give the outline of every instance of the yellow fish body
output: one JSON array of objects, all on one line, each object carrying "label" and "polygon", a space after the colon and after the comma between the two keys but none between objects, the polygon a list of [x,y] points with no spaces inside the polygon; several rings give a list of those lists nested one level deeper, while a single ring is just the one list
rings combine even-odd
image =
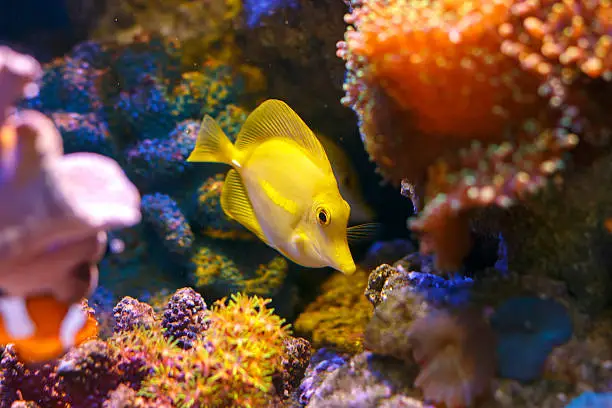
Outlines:
[{"label": "yellow fish body", "polygon": [[291,108],[282,101],[268,100],[256,108],[246,119],[234,146],[211,116],[204,116],[195,147],[188,158],[188,162],[218,162],[232,165],[233,169],[228,172],[221,196],[221,205],[226,214],[242,224],[266,243],[296,263],[308,267],[331,267],[347,274],[353,273],[356,267],[347,242],[347,225],[350,213],[350,206],[341,196],[336,179],[325,151],[317,137]]}]

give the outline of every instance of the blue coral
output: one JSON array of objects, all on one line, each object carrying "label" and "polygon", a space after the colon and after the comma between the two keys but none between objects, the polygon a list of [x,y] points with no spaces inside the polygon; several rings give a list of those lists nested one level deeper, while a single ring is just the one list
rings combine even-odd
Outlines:
[{"label": "blue coral", "polygon": [[179,78],[181,73],[181,56],[178,44],[166,41],[157,37],[147,39],[143,39],[134,43],[129,46],[114,46],[111,53],[112,57],[108,65],[112,67],[112,73],[113,77],[117,82],[117,86],[122,90],[131,90],[138,87],[145,78],[158,78],[171,82]]},{"label": "blue coral", "polygon": [[491,319],[491,323],[498,336],[498,345],[497,352],[499,373],[502,377],[525,382],[535,380],[541,375],[545,361],[553,348],[566,342],[571,338],[573,330],[572,322],[567,309],[563,305],[552,299],[541,299],[537,297],[516,297],[508,300],[497,308]]},{"label": "blue coral", "polygon": [[565,408],[601,408],[612,407],[612,392],[602,393],[597,393],[588,391],[583,393],[579,396],[573,399]]},{"label": "blue coral", "polygon": [[144,221],[151,227],[166,248],[169,252],[183,256],[187,256],[191,253],[194,240],[194,235],[189,224],[178,205],[170,196],[159,193],[142,196],[142,209]]},{"label": "blue coral", "polygon": [[68,112],[85,114],[99,111],[104,106],[96,87],[96,83],[102,74],[101,70],[91,69],[91,65],[82,60],[67,57],[62,60],[55,61],[46,67],[42,77],[38,96],[23,102],[22,107],[40,110],[44,112]]},{"label": "blue coral", "polygon": [[104,122],[99,120],[97,116],[93,113],[85,114],[76,113],[72,112],[68,113],[58,112],[50,115],[55,124],[62,135],[65,153],[82,152],[91,152],[100,154],[111,157],[116,157],[117,151],[115,143],[112,139],[109,131]]},{"label": "blue coral", "polygon": [[114,107],[114,112],[119,112],[129,126],[138,131],[133,134],[139,139],[166,137],[173,127],[176,121],[175,117],[171,112],[171,104],[167,97],[165,86],[152,78],[146,76],[138,86],[128,91],[123,91],[119,94],[118,99]]},{"label": "blue coral", "polygon": [[125,165],[128,176],[141,188],[150,188],[154,186],[162,187],[172,181],[184,177],[186,172],[193,167],[186,159],[194,148],[200,123],[190,120],[186,120],[177,124],[173,130],[165,137],[141,140],[127,150],[125,156]]},{"label": "blue coral", "polygon": [[253,28],[259,25],[263,17],[272,15],[279,10],[285,8],[293,8],[297,7],[297,0],[243,0],[243,7],[246,19],[246,23],[249,28]]}]

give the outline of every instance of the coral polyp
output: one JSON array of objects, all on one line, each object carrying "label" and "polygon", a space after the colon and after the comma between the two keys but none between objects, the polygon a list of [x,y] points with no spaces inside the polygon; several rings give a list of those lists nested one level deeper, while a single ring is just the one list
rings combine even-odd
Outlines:
[{"label": "coral polyp", "polygon": [[[401,0],[387,5],[377,2],[367,2],[346,19],[355,26],[355,31],[347,31],[345,49],[359,61],[365,61],[361,74],[377,83],[404,110],[410,115],[414,132],[434,137],[452,136],[459,139],[499,140],[508,124],[508,118],[519,121],[530,116],[533,109],[543,102],[537,93],[538,79],[522,70],[512,59],[499,52],[503,38],[497,33],[497,26],[505,21],[511,2],[502,0],[490,1],[409,1]],[[350,92],[343,102],[353,104],[354,95]]]}]

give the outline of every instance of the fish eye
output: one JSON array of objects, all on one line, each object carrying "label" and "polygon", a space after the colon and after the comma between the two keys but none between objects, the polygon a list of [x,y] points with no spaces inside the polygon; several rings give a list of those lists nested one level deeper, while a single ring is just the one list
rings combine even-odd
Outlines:
[{"label": "fish eye", "polygon": [[329,224],[331,220],[331,216],[328,210],[320,206],[317,210],[317,217],[319,224],[324,225],[324,226]]}]

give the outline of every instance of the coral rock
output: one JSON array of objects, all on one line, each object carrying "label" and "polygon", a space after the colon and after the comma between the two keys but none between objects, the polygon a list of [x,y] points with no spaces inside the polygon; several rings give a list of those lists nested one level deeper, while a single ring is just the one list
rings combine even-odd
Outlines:
[{"label": "coral rock", "polygon": [[304,376],[307,367],[310,361],[311,355],[311,347],[309,342],[303,338],[287,337],[283,342],[285,352],[282,361],[282,368],[275,376],[274,381],[276,390],[279,395],[284,398],[289,398],[294,390],[298,388],[300,382]]},{"label": "coral rock", "polygon": [[130,297],[125,297],[114,307],[113,312],[115,320],[115,332],[129,331],[137,326],[141,326],[147,329],[151,328],[158,324],[153,308],[147,304]]}]

